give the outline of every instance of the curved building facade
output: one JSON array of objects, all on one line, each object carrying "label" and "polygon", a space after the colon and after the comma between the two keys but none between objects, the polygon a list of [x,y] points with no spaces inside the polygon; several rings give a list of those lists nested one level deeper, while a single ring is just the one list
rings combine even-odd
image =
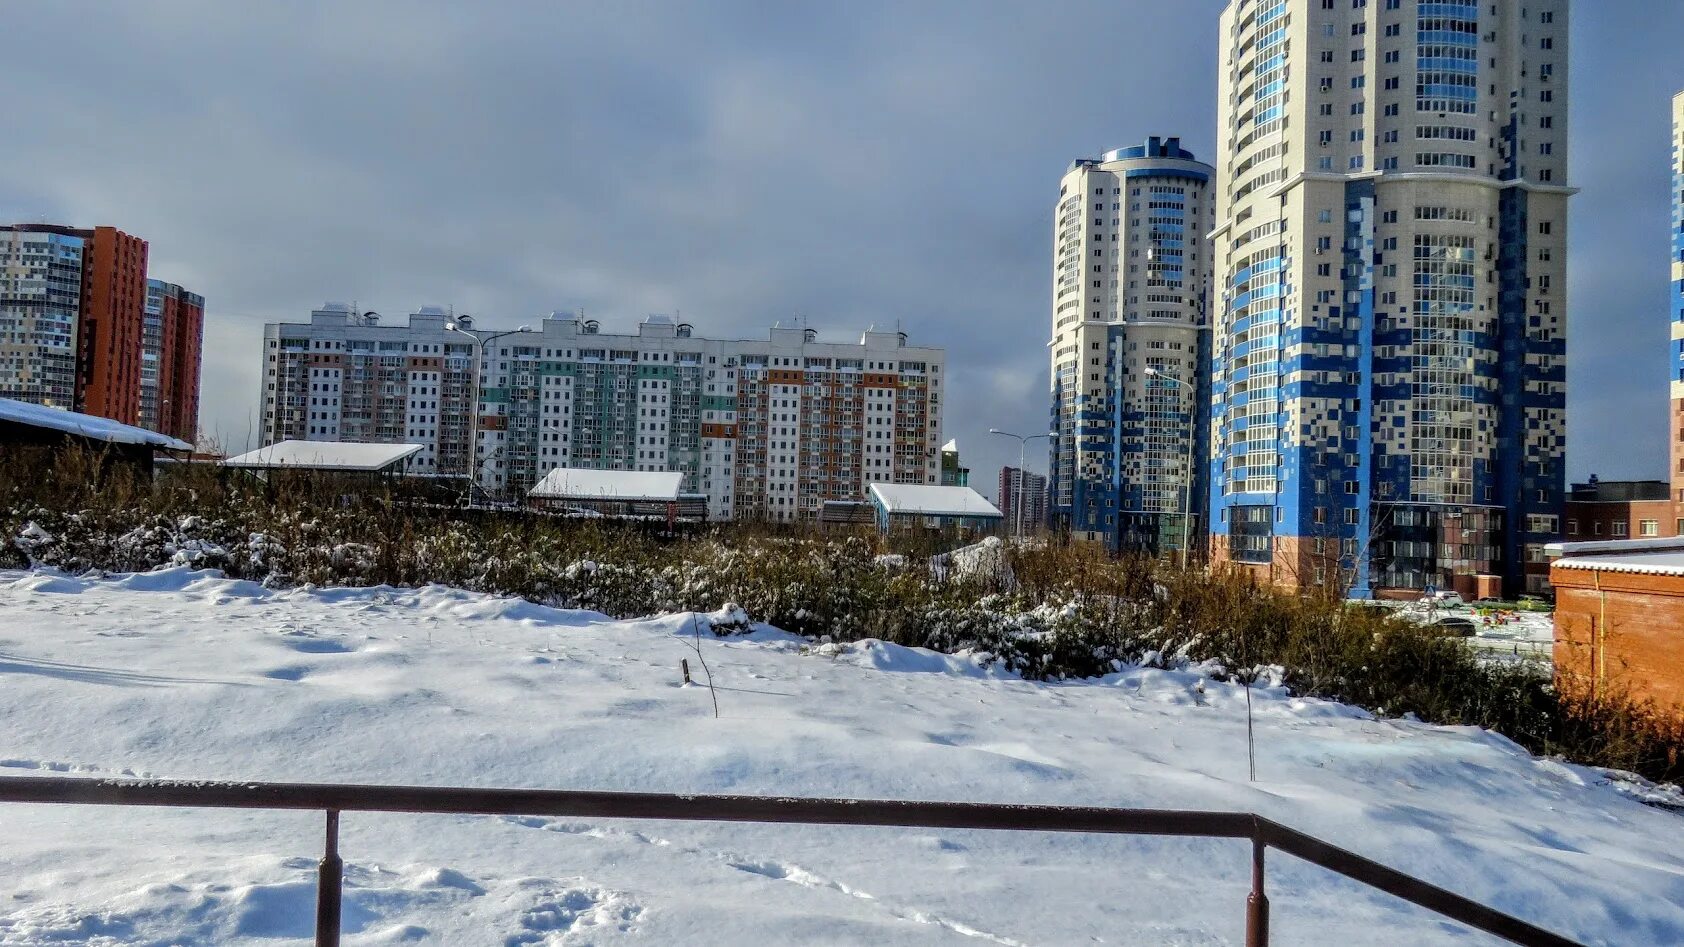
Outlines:
[{"label": "curved building facade", "polygon": [[1509,3],[1409,0],[1353,4],[1303,0],[1231,0],[1222,16],[1216,258],[1218,324],[1214,336],[1211,483],[1213,554],[1286,584],[1340,586],[1349,594],[1416,594],[1428,588],[1538,590],[1548,583],[1542,545],[1557,538],[1564,497],[1568,63],[1568,0]]},{"label": "curved building facade", "polygon": [[1052,431],[1049,466],[1049,516],[1055,529],[1115,548],[1167,553],[1189,544],[1198,550],[1206,527],[1204,466],[1207,447],[1211,256],[1207,235],[1213,224],[1212,168],[1181,147],[1178,138],[1150,138],[1145,144],[1074,162],[1062,180],[1055,216],[1051,372]]}]

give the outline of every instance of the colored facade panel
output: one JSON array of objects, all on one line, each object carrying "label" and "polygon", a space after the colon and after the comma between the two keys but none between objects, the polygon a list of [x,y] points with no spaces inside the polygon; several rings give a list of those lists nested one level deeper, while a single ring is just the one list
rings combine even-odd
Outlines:
[{"label": "colored facade panel", "polygon": [[1558,536],[1565,491],[1565,334],[1567,2],[1557,0],[1521,5],[1471,3],[1325,5],[1303,0],[1231,3],[1223,16],[1219,199],[1215,243],[1221,306],[1214,339],[1211,479],[1214,554],[1281,583],[1333,586],[1350,595],[1410,595],[1484,575],[1499,575],[1510,594],[1546,586],[1543,545]]},{"label": "colored facade panel", "polygon": [[1142,146],[1114,151],[1101,159],[1076,161],[1064,177],[1056,210],[1048,514],[1053,528],[1114,549],[1158,553],[1203,548],[1207,519],[1204,463],[1208,426],[1211,250],[1206,236],[1213,224],[1212,169],[1180,147],[1179,139],[1151,139]]}]

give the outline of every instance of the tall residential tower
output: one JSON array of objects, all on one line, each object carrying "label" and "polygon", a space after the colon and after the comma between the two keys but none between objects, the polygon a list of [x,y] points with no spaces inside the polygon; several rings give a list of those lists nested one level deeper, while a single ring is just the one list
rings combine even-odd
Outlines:
[{"label": "tall residential tower", "polygon": [[1051,525],[1080,539],[1104,543],[1114,550],[1158,552],[1180,549],[1185,540],[1197,548],[1206,529],[1203,457],[1207,447],[1211,261],[1212,169],[1181,147],[1179,138],[1152,138],[1142,145],[1074,162],[1062,180],[1055,216],[1051,363],[1052,433],[1049,467]]},{"label": "tall residential tower", "polygon": [[1211,492],[1214,557],[1248,566],[1275,582],[1340,586],[1354,594],[1412,594],[1429,587],[1477,589],[1480,575],[1514,593],[1547,585],[1542,546],[1557,537],[1564,495],[1568,65],[1568,0],[1491,3],[1487,0],[1231,0],[1222,16],[1216,251],[1219,325],[1214,339]]},{"label": "tall residential tower", "polygon": [[1671,270],[1671,348],[1672,366],[1670,385],[1671,405],[1670,419],[1671,467],[1670,477],[1678,535],[1684,535],[1684,91],[1673,98],[1672,201]]}]

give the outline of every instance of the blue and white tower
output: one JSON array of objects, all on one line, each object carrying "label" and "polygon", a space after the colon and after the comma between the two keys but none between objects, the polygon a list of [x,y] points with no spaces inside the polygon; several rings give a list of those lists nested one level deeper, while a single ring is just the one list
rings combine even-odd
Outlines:
[{"label": "blue and white tower", "polygon": [[1430,587],[1485,589],[1500,584],[1511,594],[1548,585],[1542,546],[1557,537],[1564,495],[1567,176],[1568,0],[1325,3],[1320,0],[1231,0],[1222,16],[1214,354],[1211,478],[1213,554],[1279,583],[1327,586],[1353,595],[1413,594]]},{"label": "blue and white tower", "polygon": [[1179,138],[1153,138],[1141,145],[1074,162],[1063,179],[1056,211],[1051,365],[1052,437],[1049,469],[1050,517],[1053,527],[1111,548],[1163,553],[1202,548],[1207,523],[1204,457],[1208,451],[1211,251],[1207,237],[1213,224],[1212,168],[1181,147]]}]

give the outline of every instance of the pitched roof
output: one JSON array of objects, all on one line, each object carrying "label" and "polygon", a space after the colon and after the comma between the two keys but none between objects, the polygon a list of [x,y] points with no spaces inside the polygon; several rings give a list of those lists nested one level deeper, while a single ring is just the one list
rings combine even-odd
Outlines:
[{"label": "pitched roof", "polygon": [[116,444],[146,445],[161,449],[179,451],[192,451],[192,445],[172,437],[104,418],[11,399],[0,398],[0,420],[62,432],[81,437]]},{"label": "pitched roof", "polygon": [[574,468],[556,468],[535,485],[528,495],[535,498],[629,501],[677,501],[684,476],[680,471],[635,471]]},{"label": "pitched roof", "polygon": [[423,445],[287,440],[225,460],[221,464],[226,467],[253,469],[285,469],[370,472],[381,471],[400,463],[423,449]]},{"label": "pitched roof", "polygon": [[916,484],[872,483],[869,488],[874,500],[890,514],[1002,518],[1003,514],[971,487]]}]

